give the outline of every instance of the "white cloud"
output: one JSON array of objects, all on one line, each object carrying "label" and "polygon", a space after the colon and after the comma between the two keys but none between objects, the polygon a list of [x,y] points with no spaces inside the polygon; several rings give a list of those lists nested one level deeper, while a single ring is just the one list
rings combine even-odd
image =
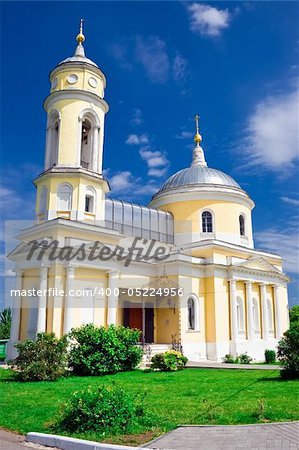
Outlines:
[{"label": "white cloud", "polygon": [[122,171],[124,172],[119,172],[110,178],[110,183],[112,194],[126,194],[126,199],[133,199],[145,195],[149,195],[153,194],[158,191],[158,186],[156,186],[153,180],[149,180],[146,184],[140,177],[134,177],[130,171]]},{"label": "white cloud", "polygon": [[129,145],[134,145],[147,144],[149,141],[148,137],[144,134],[139,135],[135,134],[130,134],[126,140],[125,143]]},{"label": "white cloud", "polygon": [[141,125],[143,123],[142,114],[142,113],[141,109],[137,108],[135,108],[133,114],[133,116],[130,121],[131,124],[137,126]]},{"label": "white cloud", "polygon": [[299,199],[290,198],[290,197],[283,196],[282,198],[281,196],[281,200],[285,203],[296,206],[299,206]]},{"label": "white cloud", "polygon": [[195,134],[190,131],[182,130],[179,134],[175,135],[175,138],[180,139],[191,139],[193,136]]},{"label": "white cloud", "polygon": [[190,14],[191,21],[190,26],[191,30],[202,35],[214,37],[219,36],[224,29],[228,28],[231,19],[231,15],[227,9],[218,9],[214,7],[204,4],[198,3],[194,3],[187,7]]},{"label": "white cloud", "polygon": [[279,94],[268,97],[258,103],[253,113],[249,118],[245,136],[238,151],[242,151],[246,158],[246,165],[251,166],[264,167],[271,170],[275,170],[282,173],[294,167],[294,162],[299,158],[298,145],[298,119],[299,115],[298,110],[299,91],[296,89],[286,94]]},{"label": "white cloud", "polygon": [[299,274],[299,235],[296,228],[290,228],[283,231],[275,228],[272,229],[255,233],[255,240],[258,246],[264,250],[276,253],[282,256],[283,260],[283,267],[286,272],[290,273]]},{"label": "white cloud", "polygon": [[169,74],[169,69],[170,65],[166,47],[166,43],[157,36],[149,36],[148,38],[144,38],[139,35],[136,39],[136,44],[135,53],[137,61],[141,63],[145,70],[148,77],[151,81],[155,83],[162,84],[166,82],[168,78]]},{"label": "white cloud", "polygon": [[182,82],[186,80],[187,79],[189,75],[188,64],[187,60],[180,55],[178,55],[180,54],[176,55],[173,61],[172,70],[173,68],[173,74],[174,80],[178,82]]},{"label": "white cloud", "polygon": [[159,151],[151,151],[148,147],[144,147],[139,150],[139,153],[141,157],[147,164],[149,168],[154,168],[168,165],[169,162],[166,156],[166,155]]},{"label": "white cloud", "polygon": [[150,176],[157,177],[157,178],[161,177],[165,175],[168,169],[168,167],[165,167],[160,169],[158,168],[150,168],[148,172],[149,177]]}]

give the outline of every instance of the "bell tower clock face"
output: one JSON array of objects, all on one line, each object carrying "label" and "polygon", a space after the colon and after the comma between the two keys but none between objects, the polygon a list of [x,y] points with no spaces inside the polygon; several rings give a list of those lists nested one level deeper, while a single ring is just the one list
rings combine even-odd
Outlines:
[{"label": "bell tower clock face", "polygon": [[68,76],[67,79],[68,83],[71,84],[75,84],[78,80],[78,76],[76,74],[72,74]]}]

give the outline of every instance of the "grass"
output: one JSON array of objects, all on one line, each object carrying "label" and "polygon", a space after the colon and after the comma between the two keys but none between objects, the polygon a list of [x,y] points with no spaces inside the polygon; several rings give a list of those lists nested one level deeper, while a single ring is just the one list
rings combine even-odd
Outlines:
[{"label": "grass", "polygon": [[100,377],[68,377],[55,382],[32,382],[22,383],[14,380],[13,373],[9,370],[0,369],[0,427],[24,434],[30,431],[41,432],[49,432],[48,424],[56,420],[62,404],[74,392],[90,386],[96,387],[101,384],[110,384],[114,382],[133,394],[146,391],[146,405],[158,416],[157,427],[151,430],[140,430],[139,435],[104,437],[89,433],[73,436],[87,439],[129,444],[140,444],[149,440],[165,431],[171,430],[180,424],[242,424],[272,421],[291,421],[299,419],[299,405],[296,400],[299,395],[299,381],[285,381],[280,378],[277,370],[271,371],[256,370],[186,369],[180,372],[168,373],[133,371]]}]

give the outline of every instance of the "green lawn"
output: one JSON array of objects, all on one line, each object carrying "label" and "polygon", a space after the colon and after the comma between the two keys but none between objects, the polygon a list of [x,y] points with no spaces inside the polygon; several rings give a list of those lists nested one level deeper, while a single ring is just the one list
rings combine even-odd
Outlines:
[{"label": "green lawn", "polygon": [[[50,432],[46,424],[56,419],[60,405],[75,391],[91,386],[115,382],[133,394],[146,391],[146,404],[158,415],[157,428],[139,435],[107,437],[106,440],[115,443],[140,443],[182,424],[240,424],[270,421],[290,421],[299,419],[299,406],[297,401],[299,396],[299,383],[295,381],[285,381],[280,379],[278,371],[255,370],[187,369],[181,372],[167,373],[135,371],[100,377],[71,377],[52,382],[23,383],[14,381],[11,371],[0,369],[0,427],[23,433],[31,431]],[[105,440],[96,435],[87,434],[79,436],[88,439]],[[260,406],[262,401],[265,411]]]}]

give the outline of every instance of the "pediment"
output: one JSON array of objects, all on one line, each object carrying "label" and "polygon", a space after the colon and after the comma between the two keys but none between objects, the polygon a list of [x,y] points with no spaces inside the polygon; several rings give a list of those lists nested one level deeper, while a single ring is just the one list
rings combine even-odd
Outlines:
[{"label": "pediment", "polygon": [[238,263],[237,263],[232,266],[237,267],[251,269],[260,270],[269,272],[273,272],[277,273],[282,274],[282,271],[281,271],[276,267],[264,258],[260,256],[258,257],[252,257],[245,261]]}]

